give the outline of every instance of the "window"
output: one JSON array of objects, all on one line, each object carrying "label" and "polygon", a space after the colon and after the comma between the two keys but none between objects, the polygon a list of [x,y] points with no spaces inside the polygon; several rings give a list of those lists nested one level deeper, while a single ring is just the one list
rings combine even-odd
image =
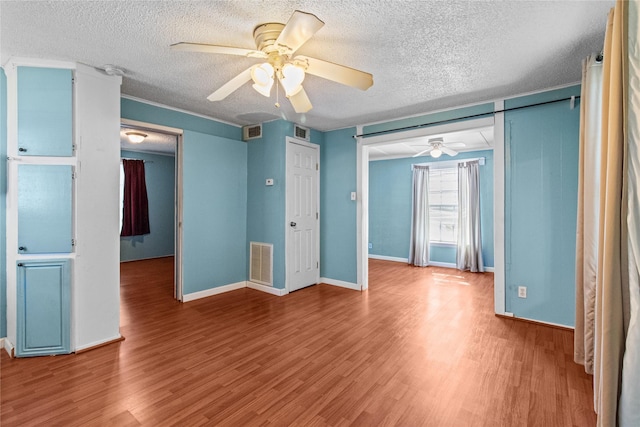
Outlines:
[{"label": "window", "polygon": [[429,216],[430,222],[429,229],[430,243],[437,243],[456,244],[457,238],[458,202],[458,174],[457,167],[451,168],[430,168],[429,173]]}]

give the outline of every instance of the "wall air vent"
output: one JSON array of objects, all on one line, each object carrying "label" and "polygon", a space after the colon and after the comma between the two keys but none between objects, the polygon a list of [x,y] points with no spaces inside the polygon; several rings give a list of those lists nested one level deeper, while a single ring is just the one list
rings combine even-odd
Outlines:
[{"label": "wall air vent", "polygon": [[295,137],[306,141],[310,141],[310,130],[307,128],[300,126],[296,124],[295,126],[294,124],[294,135]]},{"label": "wall air vent", "polygon": [[272,272],[273,261],[272,254],[273,245],[268,243],[250,242],[250,281],[253,282],[273,287]]},{"label": "wall air vent", "polygon": [[246,141],[254,139],[261,138],[262,136],[262,126],[263,125],[260,124],[256,125],[248,125],[243,127],[242,129],[243,141]]}]

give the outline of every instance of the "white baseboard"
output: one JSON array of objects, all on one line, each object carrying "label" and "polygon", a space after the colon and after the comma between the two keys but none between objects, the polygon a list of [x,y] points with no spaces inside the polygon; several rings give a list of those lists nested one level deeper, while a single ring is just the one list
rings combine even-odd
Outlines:
[{"label": "white baseboard", "polygon": [[495,268],[493,267],[489,267],[485,266],[484,269],[485,272],[493,272],[491,273],[495,272]]},{"label": "white baseboard", "polygon": [[246,281],[242,281],[240,282],[234,283],[200,291],[188,294],[183,294],[183,302],[187,302],[223,293],[244,288],[248,286]]},{"label": "white baseboard", "polygon": [[327,278],[320,277],[320,283],[323,283],[331,285],[345,288],[354,290],[361,291],[361,286],[355,283],[354,283]]},{"label": "white baseboard", "polygon": [[127,260],[120,260],[120,263],[124,263],[149,260],[164,258],[170,257],[174,257],[176,255],[172,254],[167,254],[169,255],[163,255],[150,257],[144,258],[139,258]]},{"label": "white baseboard", "polygon": [[369,253],[368,258],[373,259],[383,260],[390,261],[408,263],[408,258],[393,257],[380,255],[370,254]]},{"label": "white baseboard", "polygon": [[256,283],[255,282],[247,281],[246,283],[246,287],[249,288],[267,293],[278,296],[282,296],[288,294],[287,289],[275,288],[274,287]]},{"label": "white baseboard", "polygon": [[13,358],[14,356],[14,347],[12,343],[7,339],[9,338],[3,337],[5,338],[0,338],[0,346],[6,351],[9,356],[9,357]]},{"label": "white baseboard", "polygon": [[515,319],[519,319],[534,323],[538,323],[543,325],[547,325],[566,329],[575,330],[575,327],[556,323],[543,321],[535,319],[532,319],[524,317],[516,316],[511,313],[514,318]]},{"label": "white baseboard", "polygon": [[439,262],[435,261],[429,261],[428,266],[440,267],[447,268],[455,269],[456,268],[456,264],[452,263]]},{"label": "white baseboard", "polygon": [[118,342],[123,340],[122,336],[118,333],[116,336],[103,340],[97,341],[90,343],[78,346],[76,346],[75,353],[85,351],[89,349],[97,348],[114,342]]}]

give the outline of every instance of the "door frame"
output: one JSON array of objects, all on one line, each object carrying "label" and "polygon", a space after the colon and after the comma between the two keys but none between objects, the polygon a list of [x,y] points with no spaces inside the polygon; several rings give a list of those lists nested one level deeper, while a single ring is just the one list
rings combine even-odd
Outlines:
[{"label": "door frame", "polygon": [[[494,310],[496,314],[507,314],[505,310],[505,252],[504,229],[504,181],[505,177],[504,164],[505,145],[504,124],[504,112],[493,113],[490,117],[445,124],[429,126],[401,132],[389,133],[366,138],[362,137],[356,137],[357,162],[357,191],[361,196],[358,201],[357,210],[357,277],[358,283],[364,290],[368,288],[368,241],[369,237],[368,220],[369,207],[368,200],[369,178],[369,151],[371,146],[389,143],[412,137],[425,136],[493,125],[494,131],[494,197],[493,201],[494,211]],[[504,107],[504,101],[495,101],[494,106],[494,111],[502,111]],[[357,126],[357,135],[363,134],[363,127]]]},{"label": "door frame", "polygon": [[183,208],[183,178],[182,174],[183,166],[183,129],[176,128],[133,120],[121,118],[121,124],[128,126],[134,127],[176,136],[175,168],[174,225],[175,234],[174,239],[174,298],[182,302],[183,298],[182,250],[183,247],[182,242],[183,235],[182,230]]},{"label": "door frame", "polygon": [[291,255],[289,245],[289,220],[288,216],[289,210],[289,199],[287,189],[289,185],[289,151],[292,144],[304,146],[316,150],[317,156],[316,185],[317,207],[318,217],[315,228],[316,254],[318,266],[316,280],[316,284],[320,282],[320,219],[321,221],[320,213],[321,209],[320,202],[320,172],[321,168],[320,155],[320,145],[296,138],[287,136],[286,138],[285,163],[285,183],[284,187],[285,207],[284,224],[285,272],[285,289],[286,293],[290,293],[290,278],[289,267],[291,262],[290,259]]}]

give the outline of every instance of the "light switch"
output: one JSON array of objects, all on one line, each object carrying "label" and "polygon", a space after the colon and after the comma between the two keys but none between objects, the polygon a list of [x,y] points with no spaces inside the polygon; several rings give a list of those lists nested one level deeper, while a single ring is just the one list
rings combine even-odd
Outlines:
[{"label": "light switch", "polygon": [[274,184],[274,179],[270,178],[268,179],[266,179],[265,185],[268,186],[273,186]]},{"label": "light switch", "polygon": [[355,201],[357,197],[357,196],[356,192],[351,192],[350,197],[352,201]]}]

